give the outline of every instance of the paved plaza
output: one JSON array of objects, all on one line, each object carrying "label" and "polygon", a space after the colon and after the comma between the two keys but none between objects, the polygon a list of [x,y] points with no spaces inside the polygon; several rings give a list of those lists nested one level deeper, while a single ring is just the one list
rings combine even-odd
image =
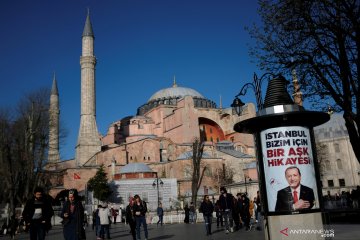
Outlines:
[{"label": "paved plaza", "polygon": [[[213,234],[207,238],[205,235],[205,231],[203,223],[191,224],[185,224],[182,223],[178,224],[168,224],[161,227],[157,227],[156,224],[148,224],[149,234],[149,240],[199,240],[203,239],[226,240],[240,239],[261,240],[265,239],[263,231],[257,231],[255,230],[247,232],[243,229],[240,230],[233,233],[225,234],[224,230],[213,225]],[[347,240],[358,240],[360,235],[360,224],[335,224],[330,227],[334,229],[335,237],[326,239]],[[127,225],[118,223],[115,225],[111,225],[111,239],[126,239],[133,240],[129,232],[129,228]],[[61,240],[63,239],[61,226],[54,226],[46,238],[48,240]],[[96,240],[95,232],[89,226],[86,230],[88,240]],[[22,233],[17,235],[15,239],[24,240],[29,239],[28,233]],[[0,239],[10,239],[8,236],[6,237],[0,237]],[[296,240],[295,238],[289,236],[289,239]],[[142,239],[144,239],[143,232],[142,234]],[[302,235],[301,239],[305,239]]]}]

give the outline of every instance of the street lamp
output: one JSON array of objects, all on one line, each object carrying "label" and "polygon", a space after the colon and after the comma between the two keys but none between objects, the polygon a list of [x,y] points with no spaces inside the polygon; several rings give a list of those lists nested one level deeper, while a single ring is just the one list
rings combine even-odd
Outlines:
[{"label": "street lamp", "polygon": [[160,178],[156,177],[156,178],[153,183],[152,185],[155,189],[156,186],[157,190],[157,207],[159,206],[160,202],[159,187],[159,183],[161,186],[162,187],[164,183],[163,182]]},{"label": "street lamp", "polygon": [[267,76],[268,76],[268,80],[269,82],[270,78],[275,76],[271,73],[267,73],[263,74],[259,79],[255,72],[254,74],[253,81],[253,83],[249,82],[244,85],[243,86],[240,91],[235,97],[231,106],[234,109],[238,116],[240,116],[242,111],[242,107],[246,104],[244,103],[243,103],[239,97],[240,96],[244,96],[247,92],[247,88],[252,88],[255,93],[258,111],[259,110],[263,109],[263,103],[261,90],[261,86],[263,79]]},{"label": "street lamp", "polygon": [[249,184],[252,180],[251,178],[246,175],[245,176],[245,191],[246,195],[248,195],[247,182],[247,178],[249,181],[248,180]]}]

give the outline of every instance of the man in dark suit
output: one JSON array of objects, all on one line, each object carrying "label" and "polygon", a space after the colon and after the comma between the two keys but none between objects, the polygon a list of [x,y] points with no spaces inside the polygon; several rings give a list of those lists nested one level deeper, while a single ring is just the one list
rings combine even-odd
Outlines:
[{"label": "man in dark suit", "polygon": [[286,179],[289,184],[289,186],[285,188],[278,191],[277,196],[277,200],[275,208],[275,211],[293,211],[305,209],[311,209],[314,205],[315,198],[314,193],[312,189],[306,186],[300,184],[301,180],[301,173],[298,167],[292,166],[285,170],[285,175]]}]

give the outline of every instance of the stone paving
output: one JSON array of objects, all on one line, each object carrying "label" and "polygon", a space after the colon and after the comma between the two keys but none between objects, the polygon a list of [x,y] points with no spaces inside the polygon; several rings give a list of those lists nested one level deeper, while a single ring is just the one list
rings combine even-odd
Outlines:
[{"label": "stone paving", "polygon": [[[213,223],[213,234],[208,237],[205,234],[205,228],[203,223],[197,223],[195,224],[169,224],[157,227],[156,224],[152,224],[148,225],[149,233],[149,240],[200,240],[204,239],[215,240],[252,239],[250,240],[263,240],[265,239],[263,231],[258,231],[254,230],[247,232],[243,229],[242,229],[233,233],[225,234],[224,229],[215,227]],[[358,240],[360,235],[360,224],[335,224],[330,227],[334,229],[335,237],[326,239],[337,240]],[[129,227],[123,223],[121,224],[117,223],[116,225],[112,224],[110,232],[112,239],[126,239],[133,240],[129,232]],[[60,240],[64,239],[62,235],[62,226],[54,226],[46,238],[46,240]],[[95,232],[94,232],[89,225],[86,230],[88,240],[96,240]],[[24,240],[29,238],[28,234],[22,233],[17,235],[15,239]],[[10,239],[8,236],[6,237],[0,237],[1,240]],[[144,239],[143,231],[142,233],[142,239]],[[296,239],[288,237],[289,239],[294,240]]]}]

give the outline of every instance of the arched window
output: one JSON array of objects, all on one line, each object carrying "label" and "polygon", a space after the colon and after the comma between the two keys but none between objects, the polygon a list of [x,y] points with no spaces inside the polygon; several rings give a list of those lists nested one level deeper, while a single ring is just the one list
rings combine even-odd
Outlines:
[{"label": "arched window", "polygon": [[211,177],[212,175],[212,170],[208,167],[207,166],[204,172],[204,175],[208,177]]},{"label": "arched window", "polygon": [[336,161],[337,165],[337,168],[341,170],[343,169],[342,163],[341,159],[337,159]]},{"label": "arched window", "polygon": [[326,170],[330,171],[331,169],[331,165],[329,160],[326,160],[325,162]]},{"label": "arched window", "polygon": [[338,143],[334,143],[334,148],[335,152],[340,152],[340,147]]}]

